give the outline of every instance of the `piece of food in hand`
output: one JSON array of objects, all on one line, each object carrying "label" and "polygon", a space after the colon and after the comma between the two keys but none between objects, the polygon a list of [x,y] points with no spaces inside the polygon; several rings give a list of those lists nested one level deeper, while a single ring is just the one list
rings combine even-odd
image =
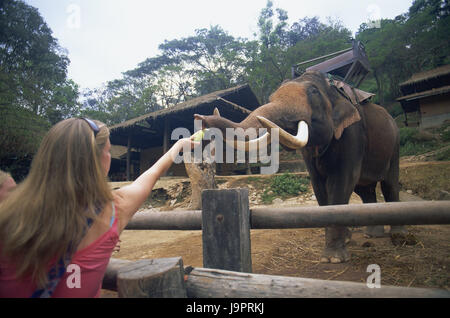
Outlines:
[{"label": "piece of food in hand", "polygon": [[200,130],[195,133],[195,134],[191,136],[191,139],[194,141],[200,141],[202,140],[204,136],[205,130]]}]

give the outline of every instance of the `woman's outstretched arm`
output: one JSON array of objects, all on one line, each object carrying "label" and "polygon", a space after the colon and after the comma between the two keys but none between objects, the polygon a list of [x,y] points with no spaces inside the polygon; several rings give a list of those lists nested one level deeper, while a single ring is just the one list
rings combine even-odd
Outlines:
[{"label": "woman's outstretched arm", "polygon": [[119,233],[125,228],[129,221],[141,206],[151,193],[152,189],[159,178],[170,168],[179,152],[185,149],[192,149],[195,145],[200,144],[193,141],[189,138],[179,139],[152,167],[151,167],[140,176],[131,184],[115,191],[115,203],[119,216]]}]

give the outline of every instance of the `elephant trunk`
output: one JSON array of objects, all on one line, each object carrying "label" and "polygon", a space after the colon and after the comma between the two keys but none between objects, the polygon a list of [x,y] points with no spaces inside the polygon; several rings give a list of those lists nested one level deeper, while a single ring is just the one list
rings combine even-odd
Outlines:
[{"label": "elephant trunk", "polygon": [[[233,138],[229,140],[225,137],[224,140],[231,148],[248,151],[269,145],[272,139],[270,133],[272,129],[277,129],[279,133],[279,142],[288,148],[295,149],[303,148],[308,143],[309,135],[309,130],[307,122],[300,120],[296,124],[298,135],[294,136],[279,126],[284,126],[282,121],[280,121],[280,114],[283,114],[283,108],[279,105],[275,103],[269,103],[260,107],[254,111],[245,119],[241,123],[236,123],[222,117],[216,108],[213,116],[207,116],[195,115],[197,119],[205,120],[207,127],[215,127],[221,129],[224,134],[227,128],[242,129],[244,134],[249,133],[248,129],[266,128],[268,131],[259,137],[251,137],[246,141],[238,141]],[[296,117],[295,114],[288,114],[285,116],[292,122],[292,117]]]},{"label": "elephant trunk", "polygon": [[[271,107],[270,103],[260,107],[254,111],[245,119],[239,123],[235,123],[228,120],[220,116],[217,108],[214,113],[216,115],[215,120],[220,122],[220,124],[210,119],[208,124],[212,127],[221,127],[222,132],[226,134],[226,128],[234,128],[236,135],[240,135],[235,129],[242,129],[243,134],[248,134],[250,129],[258,135],[257,128],[265,128],[258,119],[258,115],[266,114],[271,111]],[[236,149],[244,150],[248,152],[252,150],[257,150],[261,147],[267,146],[271,143],[270,132],[265,132],[262,136],[253,138],[247,135],[249,140],[243,140],[240,138],[241,141],[235,140],[234,138],[229,140],[225,137],[224,140],[229,147]]]}]

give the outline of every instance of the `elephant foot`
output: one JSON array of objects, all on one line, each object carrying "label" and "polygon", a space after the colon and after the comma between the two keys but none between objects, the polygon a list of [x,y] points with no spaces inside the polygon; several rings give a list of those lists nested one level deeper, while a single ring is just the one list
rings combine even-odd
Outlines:
[{"label": "elephant foot", "polygon": [[405,235],[409,233],[405,226],[390,226],[390,231],[388,232],[392,235],[393,234],[403,234]]},{"label": "elephant foot", "polygon": [[322,263],[330,263],[335,264],[342,263],[346,262],[350,260],[350,256],[346,248],[344,247],[342,248],[325,248],[325,249],[320,259],[321,264]]},{"label": "elephant foot", "polygon": [[350,260],[350,256],[346,248],[346,241],[350,241],[351,235],[350,230],[346,227],[329,227],[325,229],[325,248],[323,252],[321,257],[320,262],[325,263],[341,263],[346,262]]},{"label": "elephant foot", "polygon": [[380,226],[367,226],[365,229],[364,236],[367,238],[379,238],[388,236],[384,231],[384,226],[382,225],[378,225]]}]

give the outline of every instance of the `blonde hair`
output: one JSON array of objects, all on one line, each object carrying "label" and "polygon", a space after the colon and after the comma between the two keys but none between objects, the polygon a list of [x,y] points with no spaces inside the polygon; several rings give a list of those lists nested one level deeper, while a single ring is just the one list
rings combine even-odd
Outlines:
[{"label": "blonde hair", "polygon": [[100,129],[96,137],[88,123],[84,119],[72,118],[60,122],[51,128],[42,141],[39,149],[33,160],[28,176],[0,206],[0,240],[3,255],[17,266],[17,278],[30,277],[42,288],[47,281],[48,262],[60,259],[68,251],[75,251],[87,228],[87,218],[95,219],[95,209],[101,207],[112,200],[112,195],[101,161],[102,151],[109,138],[109,130],[103,123],[95,121]]}]

